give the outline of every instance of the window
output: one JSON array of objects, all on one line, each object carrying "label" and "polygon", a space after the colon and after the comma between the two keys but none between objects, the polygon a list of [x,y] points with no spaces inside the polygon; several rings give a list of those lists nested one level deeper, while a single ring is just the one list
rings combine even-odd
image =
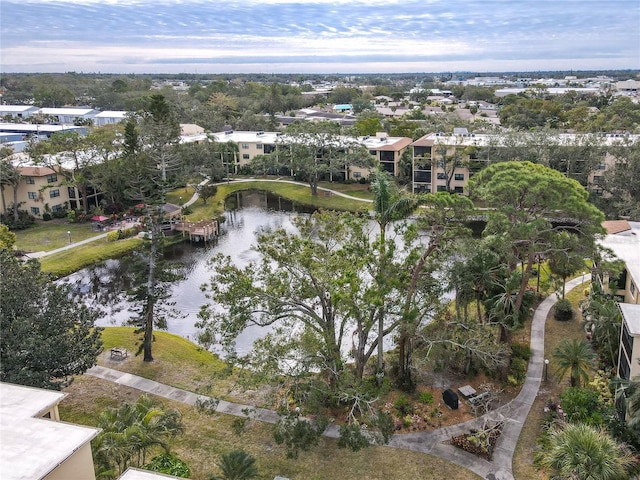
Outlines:
[{"label": "window", "polygon": [[458,186],[454,187],[454,189],[455,194],[456,193],[460,193],[460,194],[464,193],[463,187]]},{"label": "window", "polygon": [[447,178],[445,173],[439,172],[441,173],[437,173],[437,179],[440,180],[446,180],[446,178]]},{"label": "window", "polygon": [[39,207],[31,207],[31,214],[34,215],[40,215],[40,211]]},{"label": "window", "polygon": [[438,185],[437,187],[437,191],[440,192],[446,192],[447,190],[447,189],[446,185]]},{"label": "window", "polygon": [[261,150],[262,148],[263,150],[263,144],[259,143],[257,145],[256,143],[256,148]]},{"label": "window", "polygon": [[51,175],[47,175],[46,179],[48,183],[52,183],[57,182],[57,175],[55,174],[49,174]]},{"label": "window", "polygon": [[27,184],[31,184],[31,185],[35,184],[35,180],[34,177],[28,176],[26,177],[25,178],[25,183]]},{"label": "window", "polygon": [[600,170],[604,170],[606,169],[606,165],[605,163],[601,163],[598,165],[598,169]]},{"label": "window", "polygon": [[60,190],[58,189],[53,189],[51,190],[50,191],[50,198],[55,198],[60,196]]},{"label": "window", "polygon": [[445,162],[442,160],[440,160],[436,162],[436,166],[442,168],[446,167],[445,166]]},{"label": "window", "polygon": [[64,208],[63,204],[57,204],[59,205],[55,205],[51,208],[53,212],[59,212],[64,210]]},{"label": "window", "polygon": [[74,187],[68,187],[68,194],[69,198],[76,198],[76,191]]},{"label": "window", "polygon": [[35,200],[39,197],[38,196],[37,192],[28,192],[28,198],[31,200]]},{"label": "window", "polygon": [[634,282],[632,280],[630,283],[630,292],[632,296],[635,296],[636,291],[636,287]]},{"label": "window", "polygon": [[245,143],[241,145],[241,148],[244,149],[249,149],[249,145]]},{"label": "window", "polygon": [[361,172],[355,172],[354,171],[353,176],[355,179],[360,179],[361,177]]},{"label": "window", "polygon": [[250,159],[250,155],[248,154],[243,154],[242,158],[245,160],[249,160]]},{"label": "window", "polygon": [[457,173],[454,175],[454,179],[457,181],[464,181],[464,173]]}]

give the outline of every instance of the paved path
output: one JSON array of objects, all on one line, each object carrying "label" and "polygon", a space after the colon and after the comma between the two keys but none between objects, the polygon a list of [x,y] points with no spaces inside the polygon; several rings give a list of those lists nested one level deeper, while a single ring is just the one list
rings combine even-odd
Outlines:
[{"label": "paved path", "polygon": [[[545,320],[558,297],[554,294],[544,299],[534,313],[531,330],[531,353],[525,382],[518,396],[507,404],[481,417],[464,423],[426,432],[393,435],[388,447],[427,453],[442,458],[469,470],[488,480],[513,480],[512,465],[513,457],[520,433],[538,393],[542,377],[544,364],[544,342]],[[137,376],[100,366],[95,366],[87,371],[87,374],[169,399],[195,405],[198,399],[207,400],[211,398],[172,387]],[[485,420],[501,420],[506,423],[494,451],[493,460],[489,462],[446,443],[451,437],[481,426]],[[217,412],[238,416],[246,416],[247,410],[251,418],[273,424],[280,418],[274,411],[220,400],[216,408]],[[580,285],[589,278],[582,276],[567,282],[566,288],[567,292]],[[338,438],[338,426],[330,425],[323,435],[334,438]]]}]

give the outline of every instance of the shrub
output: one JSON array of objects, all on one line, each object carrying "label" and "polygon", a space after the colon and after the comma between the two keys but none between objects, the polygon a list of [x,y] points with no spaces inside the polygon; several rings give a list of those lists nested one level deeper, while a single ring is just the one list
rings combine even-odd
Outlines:
[{"label": "shrub", "polygon": [[434,400],[432,392],[428,392],[424,391],[426,392],[421,392],[419,395],[419,401],[424,404],[428,404],[426,405],[432,404]]},{"label": "shrub", "polygon": [[42,216],[42,220],[45,221],[50,221],[52,219],[52,215],[50,213],[46,212],[44,212]]},{"label": "shrub", "polygon": [[157,472],[171,475],[183,478],[190,478],[191,473],[188,465],[173,454],[165,453],[153,458],[150,463],[149,463],[143,467],[144,469]]},{"label": "shrub", "polygon": [[519,357],[512,357],[511,362],[509,376],[513,378],[509,380],[513,383],[514,381],[517,385],[524,383],[526,378],[527,368],[527,361]]},{"label": "shrub", "polygon": [[108,232],[106,238],[107,242],[114,242],[120,239],[119,233],[121,232],[117,231],[110,231],[112,232]]},{"label": "shrub", "polygon": [[6,214],[0,214],[0,223],[7,225],[8,228],[13,231],[26,229],[32,226],[35,222],[35,218],[28,212],[24,210],[18,210],[18,220],[15,222],[13,214],[13,208],[11,204],[7,210]]},{"label": "shrub", "polygon": [[528,361],[530,357],[531,352],[529,344],[519,343],[513,343],[511,346],[512,358],[514,357],[522,359]]},{"label": "shrub", "polygon": [[394,404],[394,406],[401,416],[403,417],[414,412],[410,402],[405,396],[401,395],[397,399]]},{"label": "shrub", "polygon": [[559,299],[555,304],[553,308],[554,310],[554,318],[558,321],[568,321],[572,319],[574,314],[572,306],[568,299]]}]

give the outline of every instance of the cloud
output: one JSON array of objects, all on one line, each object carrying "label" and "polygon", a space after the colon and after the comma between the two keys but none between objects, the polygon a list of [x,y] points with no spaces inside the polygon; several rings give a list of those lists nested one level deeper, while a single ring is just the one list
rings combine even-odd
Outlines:
[{"label": "cloud", "polygon": [[[170,65],[179,71],[181,58],[186,68],[205,58],[214,69],[222,61],[234,65],[268,65],[274,61],[294,68],[300,59],[321,59],[318,66],[328,71],[346,64],[351,72],[358,71],[358,60],[399,68],[428,61],[453,63],[467,61],[469,65],[508,63],[521,65],[517,70],[526,70],[532,61],[563,59],[586,66],[597,60],[602,68],[638,68],[640,55],[640,3],[626,0],[590,1],[564,0],[560,2],[521,0],[516,3],[497,0],[438,1],[342,0],[229,0],[224,2],[159,0],[3,0],[3,21],[1,27],[4,71],[41,71],[44,67],[89,71],[97,65],[106,65],[114,69],[131,67],[131,59],[140,59],[141,65]],[[49,62],[52,57],[61,59],[59,63]]]}]

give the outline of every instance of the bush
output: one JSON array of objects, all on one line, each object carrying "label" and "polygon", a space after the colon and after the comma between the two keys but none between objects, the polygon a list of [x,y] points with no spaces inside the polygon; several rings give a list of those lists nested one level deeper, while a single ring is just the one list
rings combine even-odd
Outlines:
[{"label": "bush", "polygon": [[403,417],[412,413],[413,413],[413,409],[411,404],[405,396],[401,395],[397,399],[394,404],[394,406],[401,416]]},{"label": "bush", "polygon": [[512,357],[511,362],[509,375],[508,375],[510,382],[519,385],[525,382],[526,376],[528,366],[527,361],[519,357]]},{"label": "bush", "polygon": [[568,321],[572,319],[574,314],[572,306],[568,299],[559,299],[555,304],[553,308],[554,312],[554,318],[558,321]]},{"label": "bush", "polygon": [[511,346],[512,358],[514,357],[522,359],[528,361],[530,357],[531,352],[529,344],[517,343],[513,343]]},{"label": "bush", "polygon": [[52,219],[52,215],[50,213],[46,212],[44,212],[42,216],[42,220],[45,221],[50,221]]},{"label": "bush", "polygon": [[153,458],[150,463],[149,463],[142,468],[152,471],[171,475],[183,478],[190,478],[191,472],[187,464],[174,455],[169,453],[165,453]]},{"label": "bush", "polygon": [[11,231],[27,229],[35,224],[35,218],[28,212],[24,210],[18,210],[18,220],[15,222],[12,209],[12,205],[8,209],[6,214],[0,214],[0,223],[5,224]]},{"label": "bush", "polygon": [[112,232],[108,232],[106,238],[107,242],[114,242],[120,239],[119,231],[110,231]]},{"label": "bush", "polygon": [[431,392],[421,392],[419,395],[419,401],[424,404],[428,405],[433,403],[434,400],[433,395]]}]

